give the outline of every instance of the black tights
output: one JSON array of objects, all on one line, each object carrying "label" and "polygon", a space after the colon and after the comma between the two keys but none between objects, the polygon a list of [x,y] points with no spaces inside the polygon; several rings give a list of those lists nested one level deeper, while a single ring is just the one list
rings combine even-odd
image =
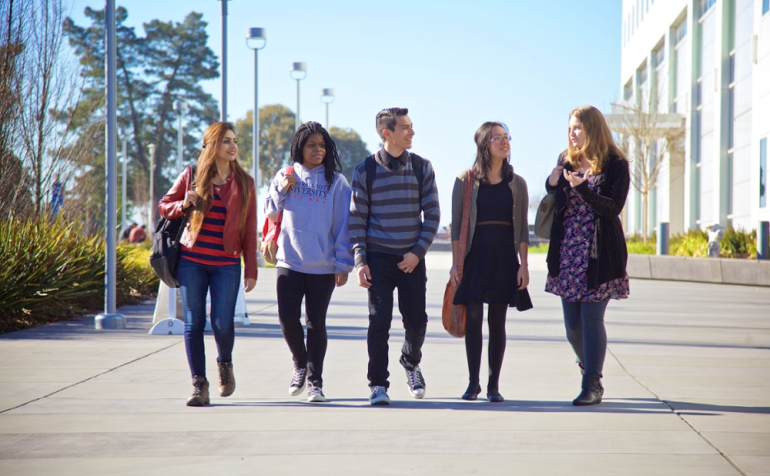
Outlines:
[{"label": "black tights", "polygon": [[[488,304],[489,343],[488,354],[489,378],[487,390],[499,390],[499,379],[506,346],[506,334],[505,327],[508,304]],[[479,383],[483,341],[482,331],[483,317],[483,302],[474,300],[466,302],[466,325],[465,342],[469,373],[469,384]]]}]

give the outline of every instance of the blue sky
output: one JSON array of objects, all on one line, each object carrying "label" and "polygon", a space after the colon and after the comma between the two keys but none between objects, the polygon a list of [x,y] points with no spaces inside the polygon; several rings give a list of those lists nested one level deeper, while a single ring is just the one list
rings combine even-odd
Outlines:
[{"label": "blue sky", "polygon": [[[288,76],[291,62],[307,62],[308,75],[301,83],[301,119],[325,122],[325,110],[319,96],[322,88],[335,88],[336,98],[330,109],[330,125],[357,130],[372,152],[381,142],[374,128],[375,113],[385,107],[408,107],[416,132],[413,150],[434,164],[442,209],[442,226],[451,221],[451,193],[455,176],[472,165],[475,155],[474,132],[485,120],[505,121],[513,138],[511,158],[515,171],[526,179],[531,195],[544,192],[543,182],[566,144],[567,115],[575,107],[590,103],[605,112],[620,93],[621,2],[616,0],[492,1],[483,2],[422,0],[379,2],[357,1],[257,1],[235,0],[228,2],[228,115],[233,123],[253,107],[253,52],[244,44],[247,27],[267,28],[267,45],[259,54],[259,105],[279,103],[296,110],[296,83]],[[142,24],[153,19],[181,21],[190,11],[203,13],[209,32],[209,45],[219,56],[221,52],[220,2],[216,0],[117,0],[130,13],[127,23],[143,35]],[[102,9],[105,1],[73,0],[71,17],[80,25],[88,24],[82,13],[86,6]],[[217,100],[221,99],[219,79],[203,84]]]}]

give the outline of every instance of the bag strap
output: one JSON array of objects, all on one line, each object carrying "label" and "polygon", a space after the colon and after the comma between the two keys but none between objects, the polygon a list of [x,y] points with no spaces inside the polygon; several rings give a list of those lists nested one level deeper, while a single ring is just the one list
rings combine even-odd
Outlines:
[{"label": "bag strap", "polygon": [[460,258],[464,260],[467,241],[467,234],[469,226],[470,203],[471,199],[473,182],[471,169],[466,171],[465,185],[464,188],[463,211],[460,234],[459,246]]},{"label": "bag strap", "polygon": [[[182,219],[176,236],[175,243],[178,243],[182,235],[194,207],[190,206]],[[188,185],[189,185],[188,190],[192,188],[192,186],[195,176],[197,166],[194,164],[189,167],[190,171],[190,177]]]},{"label": "bag strap", "polygon": [[415,154],[409,153],[411,159],[412,167],[418,182],[419,191],[420,209],[422,204],[424,182],[423,167],[423,160],[419,156]]}]

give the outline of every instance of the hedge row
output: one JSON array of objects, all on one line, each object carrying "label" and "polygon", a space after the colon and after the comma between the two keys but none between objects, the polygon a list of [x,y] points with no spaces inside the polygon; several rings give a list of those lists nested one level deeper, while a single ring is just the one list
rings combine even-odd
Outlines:
[{"label": "hedge row", "polygon": [[[28,220],[11,219],[0,223],[0,334],[103,310],[104,302],[104,268],[105,242],[102,234],[87,233],[76,223],[68,223],[61,219],[50,221],[45,217]],[[134,303],[153,297],[159,282],[149,265],[149,246],[136,246],[119,244],[117,248],[117,268],[116,291],[118,306]]]}]

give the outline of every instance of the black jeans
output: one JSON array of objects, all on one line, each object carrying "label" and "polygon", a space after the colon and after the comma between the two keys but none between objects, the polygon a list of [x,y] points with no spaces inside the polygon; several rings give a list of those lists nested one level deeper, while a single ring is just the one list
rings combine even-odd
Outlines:
[{"label": "black jeans", "polygon": [[609,300],[597,302],[568,302],[562,299],[563,310],[567,337],[580,363],[584,364],[585,368],[582,384],[583,388],[594,389],[602,375],[602,370],[606,355],[607,341],[606,331],[604,323],[604,314]]},{"label": "black jeans", "polygon": [[[498,390],[500,374],[506,347],[506,329],[505,329],[508,304],[488,304],[488,314],[489,336],[488,357],[489,377],[487,390]],[[466,301],[466,328],[465,342],[469,373],[469,384],[479,384],[483,342],[482,330],[483,324],[483,302],[476,300]]]},{"label": "black jeans", "polygon": [[377,386],[389,387],[388,356],[388,347],[389,332],[393,315],[393,292],[397,287],[399,307],[405,332],[405,340],[402,347],[401,365],[410,371],[421,362],[421,350],[425,337],[428,317],[426,311],[426,286],[427,280],[425,262],[423,258],[411,273],[406,273],[397,268],[397,264],[403,260],[403,256],[380,253],[367,253],[367,261],[371,275],[371,286],[368,290],[369,310],[369,327],[367,337],[367,343],[369,356],[368,375],[370,387]]},{"label": "black jeans", "polygon": [[[303,273],[280,267],[277,270],[277,293],[278,313],[282,332],[292,354],[294,365],[298,368],[307,368],[307,379],[315,386],[322,387],[323,364],[327,347],[326,315],[335,284],[335,274],[316,275]],[[305,301],[305,323],[307,327],[307,344],[306,346],[304,331],[300,321],[303,296]]]}]

